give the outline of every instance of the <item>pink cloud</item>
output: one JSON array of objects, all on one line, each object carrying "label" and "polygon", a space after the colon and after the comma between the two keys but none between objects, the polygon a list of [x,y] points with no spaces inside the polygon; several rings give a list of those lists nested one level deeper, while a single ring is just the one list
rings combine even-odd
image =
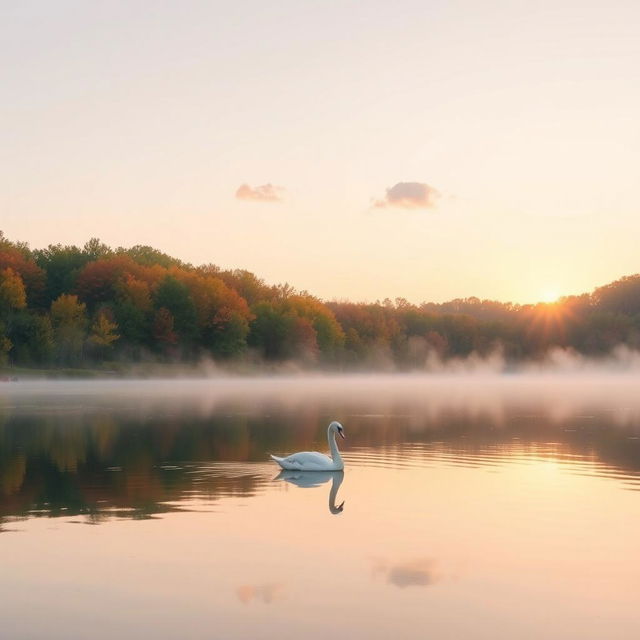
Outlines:
[{"label": "pink cloud", "polygon": [[238,188],[235,194],[235,198],[242,200],[249,200],[263,202],[279,202],[283,199],[282,195],[285,190],[283,187],[276,186],[270,183],[254,187],[252,187],[245,183]]}]

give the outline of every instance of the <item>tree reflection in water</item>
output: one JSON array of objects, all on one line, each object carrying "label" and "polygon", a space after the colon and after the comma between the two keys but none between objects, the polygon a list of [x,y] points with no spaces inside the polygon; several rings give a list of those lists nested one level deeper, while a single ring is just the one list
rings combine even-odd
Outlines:
[{"label": "tree reflection in water", "polygon": [[[437,390],[429,395],[363,396],[347,393],[297,399],[264,394],[257,399],[242,395],[204,404],[166,397],[152,399],[129,397],[124,402],[113,396],[101,401],[78,398],[31,398],[27,395],[0,408],[0,520],[38,516],[85,515],[88,522],[98,523],[111,518],[148,518],[189,507],[188,499],[199,498],[212,502],[228,496],[251,496],[264,489],[273,477],[273,467],[267,460],[268,451],[321,448],[325,445],[325,425],[329,420],[340,419],[348,426],[350,441],[347,464],[399,465],[435,457],[484,463],[489,455],[496,459],[516,454],[558,459],[577,458],[637,477],[640,467],[637,411],[625,420],[605,407],[584,409],[579,403],[512,405],[491,401],[480,395],[482,403],[444,399]],[[335,504],[340,481],[333,477],[328,506],[332,513],[342,512],[342,504]],[[301,487],[308,479],[284,478]]]}]

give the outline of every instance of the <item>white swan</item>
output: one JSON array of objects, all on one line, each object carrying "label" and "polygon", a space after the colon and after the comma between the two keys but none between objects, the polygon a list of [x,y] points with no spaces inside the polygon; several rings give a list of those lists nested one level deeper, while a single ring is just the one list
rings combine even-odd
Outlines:
[{"label": "white swan", "polygon": [[344,464],[337,447],[336,440],[336,433],[345,438],[342,425],[338,422],[334,421],[328,426],[327,436],[332,458],[318,452],[299,452],[283,458],[272,455],[270,457],[281,466],[284,470],[305,471],[339,471],[344,469]]}]

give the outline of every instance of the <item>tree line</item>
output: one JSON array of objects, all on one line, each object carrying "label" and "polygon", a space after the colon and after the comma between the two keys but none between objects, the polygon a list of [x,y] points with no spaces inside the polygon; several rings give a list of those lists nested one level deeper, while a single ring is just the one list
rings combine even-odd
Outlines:
[{"label": "tree line", "polygon": [[212,264],[192,266],[146,245],[113,249],[93,238],[82,247],[56,244],[43,249],[30,249],[25,243],[11,242],[0,231],[0,364],[31,367],[87,367],[119,362],[197,362],[206,357],[217,361],[278,362],[294,361],[303,366],[347,369],[423,369],[429,361],[489,354],[499,349],[509,363],[542,356],[554,347],[570,348],[585,355],[605,355],[618,345],[640,348],[640,275],[628,276],[586,294],[565,297],[556,302],[521,305],[467,297],[444,303],[412,304],[402,298],[373,303],[326,301],[284,285],[269,285],[248,270],[224,270]]}]

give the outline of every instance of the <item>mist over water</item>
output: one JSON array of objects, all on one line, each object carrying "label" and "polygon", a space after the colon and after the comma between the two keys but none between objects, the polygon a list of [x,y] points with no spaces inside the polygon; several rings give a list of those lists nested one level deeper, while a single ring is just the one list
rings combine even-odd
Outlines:
[{"label": "mist over water", "polygon": [[529,368],[513,373],[498,372],[478,366],[465,370],[447,368],[435,373],[334,375],[311,374],[290,376],[236,377],[214,376],[205,378],[86,380],[28,380],[3,384],[0,396],[0,408],[9,414],[43,410],[51,408],[73,411],[102,407],[117,412],[136,408],[141,411],[169,405],[174,409],[203,417],[225,410],[239,410],[243,413],[262,415],[266,409],[288,411],[298,407],[303,411],[326,411],[344,416],[365,406],[365,412],[391,416],[398,407],[418,420],[436,420],[444,413],[453,410],[469,416],[484,414],[499,424],[508,411],[517,409],[530,410],[555,422],[586,411],[597,410],[606,412],[614,423],[635,427],[640,419],[640,370],[596,365],[588,361],[579,366]]}]

